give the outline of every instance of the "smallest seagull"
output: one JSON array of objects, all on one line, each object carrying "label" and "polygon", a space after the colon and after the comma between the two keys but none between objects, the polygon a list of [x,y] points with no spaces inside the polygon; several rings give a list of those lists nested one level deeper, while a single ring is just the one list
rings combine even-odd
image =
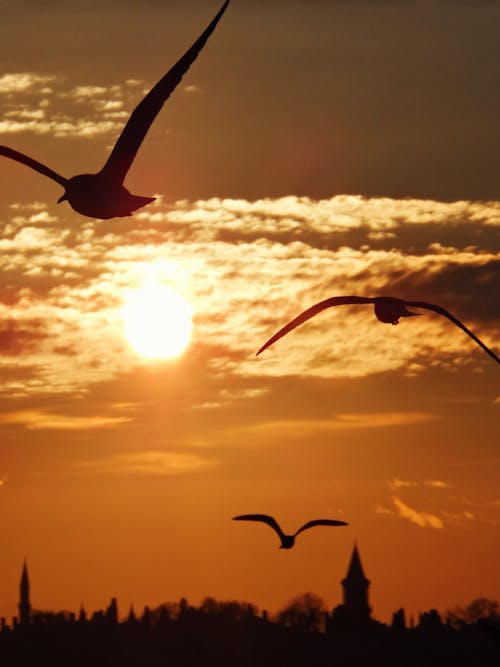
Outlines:
[{"label": "smallest seagull", "polygon": [[271,516],[263,514],[246,514],[233,517],[233,520],[252,521],[263,522],[272,528],[278,535],[281,542],[280,549],[289,549],[293,547],[295,543],[295,538],[302,532],[307,529],[317,526],[346,526],[350,524],[342,521],[326,519],[321,519],[311,520],[302,526],[292,535],[288,535],[284,534],[276,520]]}]

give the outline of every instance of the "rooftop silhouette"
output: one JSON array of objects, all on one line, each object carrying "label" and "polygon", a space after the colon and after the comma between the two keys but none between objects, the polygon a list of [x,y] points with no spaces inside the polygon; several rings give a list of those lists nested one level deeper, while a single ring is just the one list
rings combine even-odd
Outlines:
[{"label": "rooftop silhouette", "polygon": [[31,607],[27,567],[24,563],[21,577],[19,609],[29,610],[25,623],[14,617],[12,627],[0,618],[0,663],[9,667],[35,665],[85,667],[93,665],[152,667],[169,664],[189,667],[231,665],[247,667],[264,667],[285,664],[294,667],[325,667],[330,664],[339,667],[394,667],[424,665],[434,667],[446,665],[487,667],[497,665],[500,654],[500,605],[493,600],[477,599],[464,609],[458,608],[448,613],[444,622],[440,614],[434,609],[421,613],[416,624],[407,625],[404,610],[397,609],[389,626],[371,618],[367,592],[369,582],[364,573],[358,549],[355,544],[345,578],[341,581],[344,602],[329,612],[321,598],[309,592],[296,596],[272,617],[265,609],[260,614],[252,603],[205,598],[199,606],[193,606],[184,598],[177,602],[167,602],[155,608],[145,607],[142,613],[136,613],[133,605],[120,621],[118,601],[114,597],[105,609],[88,614],[82,606],[78,613],[37,611]]},{"label": "rooftop silhouette", "polygon": [[21,163],[54,180],[66,190],[57,203],[67,200],[73,209],[83,215],[100,219],[128,216],[137,210],[154,201],[155,197],[149,197],[133,195],[122,185],[139,148],[152,123],[166,101],[175,89],[206,43],[229,4],[227,0],[206,29],[191,47],[151,90],[133,111],[103,168],[96,174],[80,174],[67,179],[47,166],[24,154],[5,146],[0,146],[0,154]]},{"label": "rooftop silhouette", "polygon": [[283,327],[266,342],[256,353],[258,355],[288,333],[322,311],[330,307],[342,305],[374,304],[376,317],[382,322],[397,325],[400,318],[421,315],[408,310],[408,307],[427,309],[445,317],[451,321],[469,336],[493,359],[500,364],[500,358],[489,348],[459,320],[441,306],[421,301],[407,301],[399,298],[383,296],[371,297],[347,296],[330,297],[305,310]]}]

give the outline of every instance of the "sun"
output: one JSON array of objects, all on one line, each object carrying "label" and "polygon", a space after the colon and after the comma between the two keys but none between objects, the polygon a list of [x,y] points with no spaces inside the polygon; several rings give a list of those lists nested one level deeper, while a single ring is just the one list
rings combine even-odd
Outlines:
[{"label": "sun", "polygon": [[124,324],[124,333],[129,343],[138,354],[147,359],[165,359],[177,357],[184,351],[189,342],[193,326],[191,308],[181,295],[165,285],[148,285],[140,289],[129,292],[122,310],[122,316]]}]

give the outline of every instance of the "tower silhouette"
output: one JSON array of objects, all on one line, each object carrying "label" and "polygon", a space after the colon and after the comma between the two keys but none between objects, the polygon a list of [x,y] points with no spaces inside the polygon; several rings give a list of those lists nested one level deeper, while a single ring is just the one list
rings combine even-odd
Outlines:
[{"label": "tower silhouette", "polygon": [[361,624],[369,621],[370,617],[371,609],[368,603],[368,588],[371,582],[365,577],[358,550],[355,542],[346,576],[341,582],[343,589],[343,605],[347,616],[352,623]]},{"label": "tower silhouette", "polygon": [[355,542],[346,576],[341,582],[343,589],[343,603],[334,608],[327,624],[328,630],[335,632],[356,633],[367,630],[374,622],[371,618],[371,609],[368,602],[368,588],[370,584],[364,573],[356,543]]},{"label": "tower silhouette", "polygon": [[29,592],[30,590],[27,566],[25,559],[20,582],[20,595],[18,607],[19,611],[19,620],[21,625],[26,625],[30,623],[31,608]]}]

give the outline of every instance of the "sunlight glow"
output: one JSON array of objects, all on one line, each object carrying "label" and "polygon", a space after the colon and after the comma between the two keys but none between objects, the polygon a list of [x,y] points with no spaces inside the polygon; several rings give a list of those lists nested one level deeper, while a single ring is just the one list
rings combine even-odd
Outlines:
[{"label": "sunlight glow", "polygon": [[188,345],[193,326],[191,309],[188,303],[174,290],[164,285],[154,284],[128,293],[122,312],[125,336],[132,347],[138,354],[147,359],[163,359],[177,357],[183,352]]}]

